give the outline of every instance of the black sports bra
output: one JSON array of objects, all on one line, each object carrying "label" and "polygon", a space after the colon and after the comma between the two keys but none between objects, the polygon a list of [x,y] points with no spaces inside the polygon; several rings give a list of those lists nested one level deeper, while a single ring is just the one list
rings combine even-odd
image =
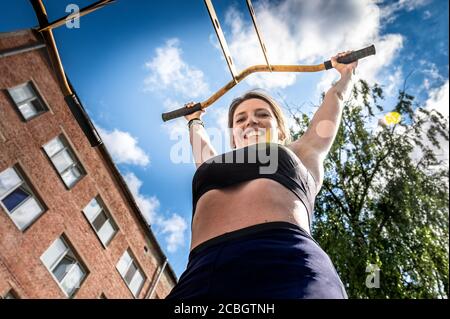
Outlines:
[{"label": "black sports bra", "polygon": [[195,213],[197,202],[203,194],[213,189],[218,189],[259,178],[266,178],[274,180],[280,183],[293,192],[303,203],[307,209],[309,221],[310,220],[314,207],[316,184],[312,176],[294,153],[289,149],[281,144],[273,143],[258,143],[238,149],[210,158],[199,166],[194,175],[192,183],[193,199],[193,208],[192,219]]}]

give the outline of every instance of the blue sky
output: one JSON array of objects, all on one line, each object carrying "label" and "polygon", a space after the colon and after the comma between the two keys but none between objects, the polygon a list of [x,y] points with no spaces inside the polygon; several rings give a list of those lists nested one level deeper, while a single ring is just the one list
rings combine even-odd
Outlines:
[{"label": "blue sky", "polygon": [[[185,269],[189,252],[191,212],[191,180],[196,168],[192,162],[178,163],[172,152],[188,138],[184,118],[163,124],[160,113],[177,108],[190,101],[203,101],[231,79],[205,6],[202,0],[168,1],[118,0],[113,4],[81,18],[79,29],[60,27],[54,33],[65,70],[119,167],[178,276]],[[360,61],[356,77],[383,84],[387,94],[386,105],[393,101],[406,76],[411,72],[407,84],[409,90],[423,106],[437,109],[448,116],[448,0],[374,1],[369,0],[315,1],[295,0],[254,1],[256,14],[271,64],[318,64],[340,51],[358,49],[374,43],[377,49],[377,55]],[[214,134],[213,144],[219,153],[229,150],[226,134],[218,136],[216,131],[224,129],[227,108],[232,98],[252,88],[264,88],[276,98],[310,115],[315,111],[321,93],[339,76],[335,70],[320,73],[251,75],[208,109],[203,117],[207,128]],[[263,57],[258,46],[244,0],[216,1],[214,5],[238,70],[251,65],[263,63]],[[0,33],[27,28],[38,24],[31,6],[27,0],[1,1]],[[73,3],[82,8],[95,1],[75,0],[45,0],[50,21],[63,16],[67,5]]]}]

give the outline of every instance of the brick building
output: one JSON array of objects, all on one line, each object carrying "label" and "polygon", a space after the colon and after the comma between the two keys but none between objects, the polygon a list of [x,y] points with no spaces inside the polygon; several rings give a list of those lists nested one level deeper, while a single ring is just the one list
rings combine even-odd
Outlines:
[{"label": "brick building", "polygon": [[147,224],[123,179],[80,103],[71,103],[62,92],[47,40],[34,29],[0,34],[0,298],[164,298],[176,283],[177,279],[150,228]]}]

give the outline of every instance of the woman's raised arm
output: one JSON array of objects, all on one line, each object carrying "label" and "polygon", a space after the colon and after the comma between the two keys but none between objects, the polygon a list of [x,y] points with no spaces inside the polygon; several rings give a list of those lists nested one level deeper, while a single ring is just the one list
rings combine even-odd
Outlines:
[{"label": "woman's raised arm", "polygon": [[290,144],[291,149],[297,154],[316,180],[319,189],[323,180],[323,162],[332,146],[340,124],[342,114],[343,102],[343,98],[346,94],[352,79],[353,72],[357,65],[357,61],[350,64],[340,64],[335,60],[340,56],[348,54],[350,52],[345,52],[339,54],[331,59],[333,67],[341,74],[341,79],[328,90],[321,105],[315,113],[305,133],[297,140]]},{"label": "woman's raised arm", "polygon": [[[217,154],[211,143],[210,139],[203,125],[194,121],[190,126],[189,130],[190,138],[194,160],[197,168],[204,162],[210,158],[216,156]],[[197,112],[184,116],[189,121],[193,119],[201,119],[202,114],[206,110],[202,110]],[[189,103],[185,106],[190,107],[194,105],[194,103]]]}]

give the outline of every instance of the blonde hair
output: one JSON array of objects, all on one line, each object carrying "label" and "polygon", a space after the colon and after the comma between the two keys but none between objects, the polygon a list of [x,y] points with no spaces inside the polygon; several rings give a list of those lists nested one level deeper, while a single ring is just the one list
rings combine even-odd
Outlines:
[{"label": "blonde hair", "polygon": [[[234,99],[230,105],[228,113],[228,128],[233,128],[233,118],[235,111],[240,104],[245,101],[251,99],[259,99],[265,102],[269,105],[271,109],[274,114],[277,121],[278,128],[284,137],[280,140],[282,145],[287,145],[290,141],[290,137],[287,130],[285,117],[281,108],[275,100],[267,94],[257,90],[252,90],[245,93],[241,96]],[[230,137],[230,144],[232,148],[236,147],[233,142],[233,135],[231,132]]]}]

